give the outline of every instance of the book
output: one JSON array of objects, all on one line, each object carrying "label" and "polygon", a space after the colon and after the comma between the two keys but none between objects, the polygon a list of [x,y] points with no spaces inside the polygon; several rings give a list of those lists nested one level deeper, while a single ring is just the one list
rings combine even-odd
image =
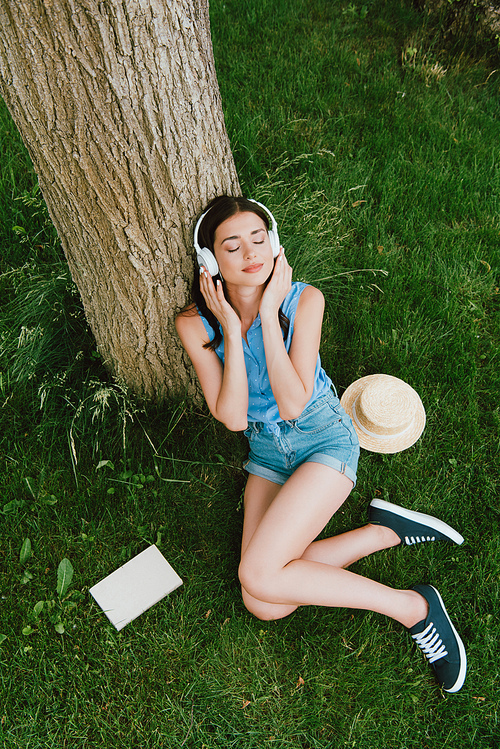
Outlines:
[{"label": "book", "polygon": [[115,628],[119,631],[145,611],[184,583],[156,546],[152,545],[136,556],[92,587],[89,591]]}]

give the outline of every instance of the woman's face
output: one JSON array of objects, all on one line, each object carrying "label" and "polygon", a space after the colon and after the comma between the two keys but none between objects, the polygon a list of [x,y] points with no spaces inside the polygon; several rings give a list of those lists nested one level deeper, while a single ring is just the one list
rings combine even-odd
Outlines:
[{"label": "woman's face", "polygon": [[255,286],[263,284],[272,272],[274,267],[274,260],[266,224],[258,215],[252,212],[241,212],[227,219],[216,228],[214,239],[214,252],[222,276],[226,283]]}]

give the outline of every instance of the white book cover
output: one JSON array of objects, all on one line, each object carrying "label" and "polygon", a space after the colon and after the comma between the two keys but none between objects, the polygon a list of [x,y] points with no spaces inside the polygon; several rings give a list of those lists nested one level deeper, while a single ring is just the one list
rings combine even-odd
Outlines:
[{"label": "white book cover", "polygon": [[183,582],[155,545],[152,545],[92,587],[89,592],[118,631],[182,584]]}]

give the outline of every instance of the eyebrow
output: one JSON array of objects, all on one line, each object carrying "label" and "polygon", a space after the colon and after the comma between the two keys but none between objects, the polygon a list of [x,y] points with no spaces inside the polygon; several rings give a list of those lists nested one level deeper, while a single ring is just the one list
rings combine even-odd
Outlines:
[{"label": "eyebrow", "polygon": [[[241,235],[232,235],[234,236],[227,237],[223,240],[221,241],[221,245],[228,241],[229,241],[242,238],[241,237]],[[264,227],[253,230],[250,234],[250,236],[252,236],[262,231],[266,231]]]}]

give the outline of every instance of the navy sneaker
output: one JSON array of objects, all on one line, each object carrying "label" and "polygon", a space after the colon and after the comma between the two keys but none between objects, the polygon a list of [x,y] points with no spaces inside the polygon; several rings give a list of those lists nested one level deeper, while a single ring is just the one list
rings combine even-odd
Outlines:
[{"label": "navy sneaker", "polygon": [[403,508],[389,502],[378,499],[373,499],[369,507],[369,523],[385,526],[395,531],[405,545],[412,545],[418,543],[441,540],[462,544],[464,539],[457,531],[442,521],[432,516]]},{"label": "navy sneaker", "polygon": [[437,590],[432,585],[416,585],[411,588],[416,591],[426,599],[429,605],[429,611],[426,619],[418,623],[409,629],[410,633],[429,661],[438,682],[444,690],[451,693],[458,692],[461,688],[465,680],[467,665],[465,648],[448,615],[441,597]]}]

